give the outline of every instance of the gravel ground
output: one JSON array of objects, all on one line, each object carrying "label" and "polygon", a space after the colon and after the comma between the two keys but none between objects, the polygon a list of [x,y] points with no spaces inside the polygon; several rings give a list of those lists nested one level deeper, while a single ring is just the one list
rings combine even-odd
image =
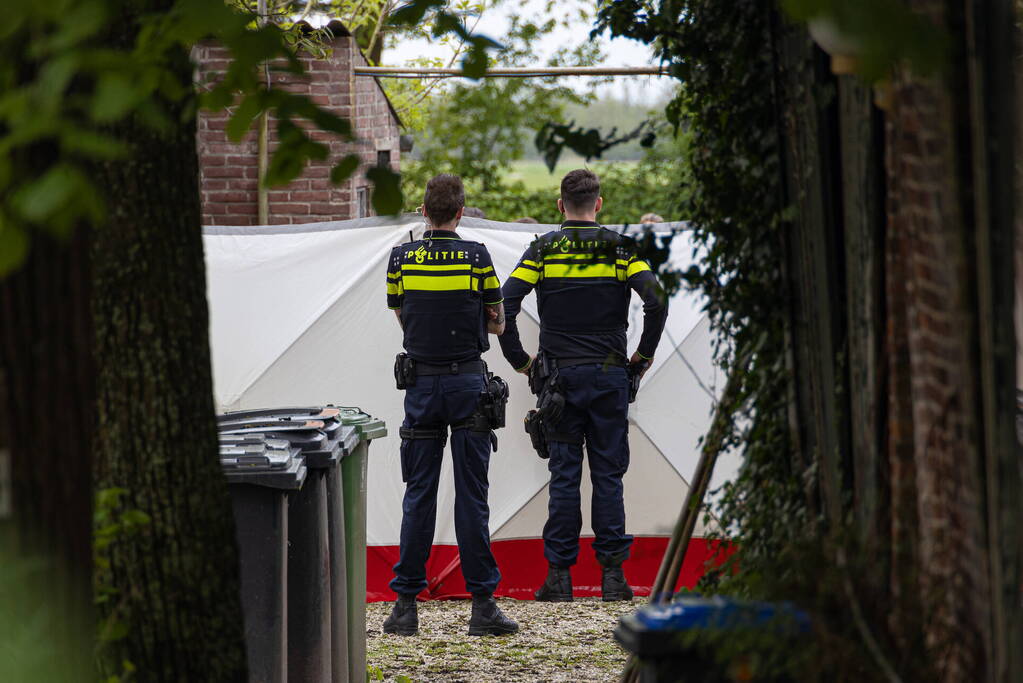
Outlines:
[{"label": "gravel ground", "polygon": [[501,609],[520,624],[519,634],[502,637],[469,637],[466,632],[472,604],[467,600],[419,602],[420,635],[409,637],[382,634],[381,625],[391,609],[392,603],[371,603],[367,609],[368,659],[371,679],[404,683],[433,681],[458,682],[617,681],[627,656],[613,639],[612,631],[619,617],[636,609],[639,603],[612,602],[604,603],[598,598],[578,598],[572,603],[548,603],[499,599]]}]

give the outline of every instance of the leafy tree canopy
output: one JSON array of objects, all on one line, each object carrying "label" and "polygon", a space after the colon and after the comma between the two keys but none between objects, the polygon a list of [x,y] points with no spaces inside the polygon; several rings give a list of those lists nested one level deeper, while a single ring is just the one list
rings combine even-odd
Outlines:
[{"label": "leafy tree canopy", "polygon": [[[220,2],[205,0],[178,0],[169,12],[147,16],[132,45],[110,44],[107,27],[129,9],[130,0],[16,0],[6,5],[5,24],[0,33],[0,275],[18,266],[28,251],[32,231],[43,231],[65,239],[78,224],[103,225],[105,207],[104,190],[91,181],[90,170],[95,163],[124,157],[130,150],[107,132],[110,125],[131,117],[154,130],[166,130],[176,124],[159,102],[187,102],[190,117],[200,106],[218,110],[236,104],[228,130],[231,139],[241,140],[261,111],[273,110],[281,143],[276,150],[264,182],[283,185],[299,175],[309,159],[326,159],[328,146],[311,138],[309,128],[327,131],[349,141],[353,136],[350,122],[323,109],[307,98],[270,85],[262,73],[266,67],[298,75],[302,69],[294,54],[295,41],[273,23],[261,27],[252,14]],[[497,43],[471,33],[443,1],[413,0],[389,16],[394,26],[415,26],[428,17],[433,35],[455,34],[469,46],[464,63],[468,74],[478,76],[486,66],[486,51]],[[216,39],[230,50],[233,59],[224,79],[201,93],[175,77],[169,66],[174,57],[204,39]],[[397,177],[375,171],[371,179],[381,186],[374,194],[375,207],[379,213],[393,213],[401,207]],[[356,160],[351,156],[339,160],[330,177],[338,184],[355,172]]]}]

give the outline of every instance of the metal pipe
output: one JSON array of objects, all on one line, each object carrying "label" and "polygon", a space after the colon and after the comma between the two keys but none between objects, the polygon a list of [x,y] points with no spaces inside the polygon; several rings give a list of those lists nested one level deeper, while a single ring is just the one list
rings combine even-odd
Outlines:
[{"label": "metal pipe", "polygon": [[[486,70],[485,77],[525,77],[643,75],[661,76],[669,74],[669,69],[659,66],[627,67],[583,67],[535,67],[493,68]],[[433,77],[438,78],[465,77],[461,68],[427,68],[380,66],[358,66],[353,69],[354,75],[361,76],[408,78]]]}]

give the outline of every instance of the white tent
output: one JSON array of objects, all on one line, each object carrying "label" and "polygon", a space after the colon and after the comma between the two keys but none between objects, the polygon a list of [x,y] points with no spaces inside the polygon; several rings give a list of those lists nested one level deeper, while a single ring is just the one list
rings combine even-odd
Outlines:
[{"label": "white tent", "polygon": [[[400,329],[384,302],[386,262],[391,247],[423,232],[422,218],[411,215],[289,226],[204,228],[215,395],[220,410],[303,404],[357,405],[387,422],[389,435],[371,445],[368,489],[369,599],[391,598],[386,586],[396,557],[404,486],[401,481],[397,429],[403,419],[402,393],[395,389],[392,376],[393,356],[402,349]],[[698,457],[698,439],[706,432],[719,379],[711,359],[711,334],[697,298],[682,292],[672,299],[668,323],[651,369],[630,412],[631,466],[625,480],[628,531],[637,537],[626,572],[641,594],[650,585]],[[490,533],[503,576],[500,594],[526,598],[546,572],[540,537],[546,516],[548,474],[545,461],[538,459],[518,421],[534,403],[523,376],[511,371],[494,339],[485,361],[510,384],[509,426],[498,433],[499,451],[490,458]],[[435,545],[428,571],[431,595],[438,597],[465,594],[458,566],[453,523],[453,492],[449,457],[442,472]],[[500,223],[466,218],[458,230],[461,237],[486,243],[502,282],[534,237],[557,226]],[[599,571],[585,538],[579,564],[573,571],[577,590],[599,592]],[[535,296],[529,296],[518,321],[526,349],[536,351],[538,330]],[[697,538],[689,554],[682,580],[691,585],[710,549]],[[694,251],[683,233],[673,241],[672,263],[686,268]],[[633,351],[642,325],[641,303],[633,296],[628,348]],[[736,471],[737,458],[720,460],[712,488]],[[589,477],[584,473],[583,508],[585,534],[589,533]]]}]

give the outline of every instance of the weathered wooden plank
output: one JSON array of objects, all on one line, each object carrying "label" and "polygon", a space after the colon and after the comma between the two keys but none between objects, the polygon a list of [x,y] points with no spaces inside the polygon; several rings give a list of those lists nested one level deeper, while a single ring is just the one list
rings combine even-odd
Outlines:
[{"label": "weathered wooden plank", "polygon": [[846,448],[839,420],[844,409],[838,404],[839,386],[844,382],[836,372],[836,361],[844,336],[844,313],[841,294],[842,260],[836,249],[841,233],[841,219],[834,194],[838,161],[834,143],[833,80],[826,68],[826,60],[803,31],[790,31],[783,44],[785,113],[784,127],[788,198],[796,210],[789,226],[787,263],[792,295],[792,329],[794,378],[800,442],[817,469],[821,503],[829,520],[836,521],[842,518],[842,485],[841,464]]},{"label": "weathered wooden plank", "polygon": [[882,132],[878,112],[873,106],[871,89],[853,75],[839,78],[839,119],[841,147],[846,293],[845,301],[848,331],[848,374],[851,456],[853,483],[853,512],[862,545],[884,545],[888,525],[882,524],[888,504],[882,476],[885,402],[882,345],[885,329],[884,314],[883,251],[885,218],[883,198],[884,186]]}]

